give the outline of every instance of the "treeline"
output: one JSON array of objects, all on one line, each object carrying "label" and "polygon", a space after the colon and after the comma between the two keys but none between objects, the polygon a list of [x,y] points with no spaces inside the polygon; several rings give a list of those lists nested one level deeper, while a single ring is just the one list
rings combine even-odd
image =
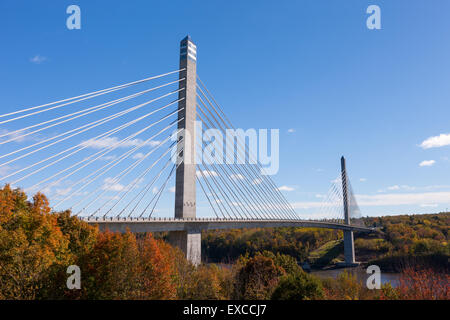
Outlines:
[{"label": "treeline", "polygon": [[342,231],[338,230],[325,229],[303,228],[263,228],[261,229],[245,229],[219,230],[207,231],[202,234],[202,254],[208,262],[220,262],[229,263],[235,261],[239,256],[248,254],[252,256],[259,252],[266,250],[271,252],[289,255],[299,261],[306,261],[311,251],[330,241],[343,238]]},{"label": "treeline", "polygon": [[[359,261],[384,263],[386,267],[392,266],[392,271],[397,271],[400,265],[406,266],[428,262],[432,266],[442,265],[441,261],[450,259],[449,231],[450,227],[450,213],[435,214],[390,216],[373,218],[362,218],[363,222],[366,226],[378,228],[382,233],[368,234],[355,234],[355,248]],[[292,256],[299,262],[307,262],[312,263],[311,254],[325,244],[335,242],[342,239],[342,232],[337,230],[305,228],[270,228],[266,229],[244,229],[211,231],[205,232],[202,236],[202,243],[203,253],[208,261],[229,263],[236,260],[239,256],[247,254],[251,256],[258,252],[266,250],[276,253],[286,254]],[[330,262],[338,260],[343,258],[343,246],[335,246],[341,250]],[[443,264],[448,268],[448,262]],[[328,255],[331,252],[323,252]]]},{"label": "treeline", "polygon": [[[12,190],[7,184],[0,192],[0,299],[297,299],[449,299],[449,275],[426,270],[422,271],[412,270],[405,272],[405,281],[397,288],[383,286],[381,290],[369,290],[349,274],[344,273],[335,280],[321,280],[303,271],[292,256],[310,246],[318,246],[320,242],[336,238],[340,234],[319,230],[286,230],[285,237],[276,237],[267,242],[261,238],[248,254],[239,255],[234,263],[225,267],[212,264],[205,264],[195,267],[186,260],[182,252],[150,234],[136,236],[130,232],[124,234],[103,232],[70,215],[70,211],[52,213],[46,196],[38,193],[29,201],[22,190]],[[77,265],[81,271],[81,289],[71,289],[67,288],[67,268],[71,265]],[[278,252],[259,250],[260,246],[269,246],[277,243]],[[306,242],[302,246],[296,247],[289,244],[292,239]],[[255,238],[249,234],[244,243],[248,246]],[[257,238],[266,236],[258,233]]]}]

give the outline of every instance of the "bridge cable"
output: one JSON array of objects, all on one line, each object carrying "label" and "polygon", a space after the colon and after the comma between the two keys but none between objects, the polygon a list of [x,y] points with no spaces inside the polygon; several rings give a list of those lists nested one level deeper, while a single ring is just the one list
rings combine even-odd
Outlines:
[{"label": "bridge cable", "polygon": [[149,89],[118,99],[117,99],[79,111],[66,115],[49,120],[36,124],[0,135],[0,138],[11,135],[14,135],[20,132],[28,130],[32,128],[56,121],[69,117],[71,118],[49,125],[45,127],[34,130],[35,131],[28,132],[22,135],[14,136],[14,137],[4,141],[0,141],[0,145],[20,139],[32,134],[40,132],[47,129],[73,120],[84,116],[104,109],[117,104],[145,94],[158,89],[184,80],[184,78],[171,82]]},{"label": "bridge cable", "polygon": [[[162,173],[172,161],[172,156],[169,157],[169,158],[162,168],[154,178],[152,181],[151,181],[135,195],[132,200],[128,202],[126,206],[121,210],[117,216],[119,218],[122,214],[135,199],[143,192],[142,196],[136,205],[133,209],[128,215],[129,218],[131,215],[137,207],[141,202],[150,189],[151,187],[161,175]],[[179,140],[177,144],[178,145],[179,144],[181,140]],[[181,147],[180,154],[183,149]],[[171,144],[175,146],[175,143]]]},{"label": "bridge cable", "polygon": [[[213,187],[211,186],[206,178],[207,178],[202,170],[198,164],[197,166],[198,170],[200,173],[200,174],[205,182],[212,195],[215,199],[217,205],[225,219],[227,219],[223,213],[219,205],[220,203],[224,209],[225,213],[229,216],[228,217],[232,219],[233,218],[227,210],[223,202],[217,194]],[[200,180],[200,177],[197,177],[197,180]],[[229,206],[228,202],[227,205]]]},{"label": "bridge cable", "polygon": [[[212,116],[215,120],[216,122],[223,131],[227,131],[224,129],[223,129],[216,117],[212,114],[210,110],[206,105],[201,97],[199,96],[200,101]],[[209,104],[215,111],[217,116],[221,119],[225,126],[227,126],[223,119],[217,112],[217,111],[211,103],[209,99],[205,96],[204,92],[202,91],[200,87],[199,86],[199,90],[203,93],[204,97],[208,100]],[[238,146],[242,148],[244,151],[246,156],[248,156],[250,160],[251,159],[250,155],[246,148],[240,143],[239,138],[238,141]],[[254,172],[252,166],[249,166],[255,174],[255,177],[259,180],[263,182],[264,180],[265,179],[261,179],[261,176]],[[270,190],[269,192],[273,194]],[[269,190],[271,189],[270,187]]]},{"label": "bridge cable", "polygon": [[[136,161],[130,166],[126,169],[117,174],[111,181],[111,184],[115,184],[117,183],[126,176],[133,170],[149,156],[154,152],[164,145],[171,137],[170,135],[169,137],[165,139],[161,142],[154,148],[141,158]],[[108,188],[104,188],[103,192],[95,199],[91,201],[76,214],[77,215],[89,207],[95,200],[99,199],[102,195],[108,191],[109,191]],[[75,205],[79,205],[87,199],[94,194],[93,192]]]},{"label": "bridge cable", "polygon": [[[208,123],[212,124],[212,122],[202,109],[200,105],[199,104],[199,109],[208,121]],[[249,191],[246,185],[242,183],[242,180],[241,183],[243,184],[244,190],[245,188],[254,201],[255,199],[252,192]],[[237,166],[237,168],[241,175],[248,180],[247,175],[240,170],[240,166]],[[233,170],[233,174],[236,175],[236,172],[234,172],[233,167],[228,164],[227,164],[231,170]],[[206,127],[210,129],[210,128],[202,119],[203,123],[207,126]],[[260,196],[258,191],[254,193]],[[260,198],[260,201],[264,202],[264,200]],[[250,182],[250,185],[253,186],[253,183]],[[246,166],[243,166],[243,167],[245,171]],[[259,204],[259,202],[257,201],[255,202]],[[248,175],[248,171],[246,171],[247,173]],[[240,190],[239,187],[238,190]],[[277,208],[277,206],[274,207]]]},{"label": "bridge cable", "polygon": [[[223,165],[218,164],[218,167],[220,167],[222,172],[227,176],[232,183],[236,189],[241,194],[241,198],[242,198],[244,202],[246,202],[248,206],[253,208],[254,210],[253,204],[249,205],[249,203],[251,203],[245,195],[240,189],[234,182],[232,177],[235,173],[234,170],[231,176],[230,176],[226,170],[225,170]],[[226,185],[228,189],[233,196],[233,197],[236,201],[237,205],[238,204],[242,201],[236,197],[236,192],[233,192],[232,189],[226,182],[222,177],[222,175],[218,175],[221,179],[224,184],[225,185]],[[208,160],[212,163],[209,165],[212,165],[214,170],[218,171],[216,165],[215,167],[214,161]],[[205,123],[201,116],[197,112],[197,116],[201,119],[203,123]],[[246,212],[250,214],[248,215],[253,218],[250,210],[250,213],[247,208]],[[243,212],[246,217],[248,218],[248,216]],[[209,154],[208,155],[208,159],[210,159]],[[254,214],[257,216],[255,210]],[[203,131],[203,134],[205,134],[205,131]],[[203,111],[199,109],[202,113]]]},{"label": "bridge cable", "polygon": [[[252,203],[247,197],[239,187],[237,187],[233,180],[233,176],[237,177],[240,175],[236,173],[231,165],[227,164],[226,164],[228,168],[232,171],[232,175],[231,176],[227,175],[240,194],[241,194],[243,199],[245,198],[247,203]],[[264,210],[260,205],[258,201],[253,197],[253,193],[249,191],[249,190],[240,178],[236,179],[240,182],[244,190],[246,190],[255,203],[259,206],[259,210],[267,217],[271,218],[265,214],[264,214]],[[198,116],[202,121],[205,126],[209,129],[210,128],[206,123],[200,114],[198,114]],[[202,114],[206,117],[207,117],[205,113],[203,111],[199,105],[199,109]],[[219,164],[219,167],[223,168],[223,166]],[[239,171],[242,175],[243,172],[239,170]],[[251,207],[255,208],[252,204]],[[224,170],[224,171],[226,175],[226,170]],[[262,201],[262,199],[259,200]]]},{"label": "bridge cable", "polygon": [[175,124],[177,124],[185,118],[181,118],[173,122],[168,126],[164,128],[144,141],[141,145],[137,145],[132,149],[123,154],[118,158],[111,161],[103,166],[82,179],[71,186],[71,188],[83,182],[88,179],[93,175],[102,170],[108,166],[110,167],[103,171],[98,175],[86,183],[71,194],[56,204],[55,207],[59,205],[69,199],[75,194],[76,194],[103,175],[113,168],[136,151],[140,149],[144,146],[150,142],[157,136],[164,132],[170,128]]},{"label": "bridge cable", "polygon": [[[219,215],[217,214],[216,210],[211,201],[210,198],[205,190],[205,189],[202,182],[201,181],[197,176],[196,179],[198,182],[202,190],[210,205],[213,210],[213,211],[218,219],[220,219]],[[220,208],[217,203],[217,207],[218,206],[220,210]],[[222,212],[221,212],[224,217],[225,219],[225,217]]]},{"label": "bridge cable", "polygon": [[[233,188],[229,186],[225,180],[220,173],[218,176],[230,192],[235,200],[238,205],[239,203],[242,207],[246,208],[246,210],[249,215],[248,217],[245,213],[244,210],[240,209],[246,217],[246,218],[253,217],[251,213],[246,207],[242,206],[241,201],[237,196],[236,194],[240,194],[242,199],[248,206],[249,207],[253,208],[254,212],[254,214],[256,217],[261,219],[261,217],[257,215],[257,211],[253,205],[253,204],[236,184],[233,180],[233,174],[235,175],[237,174],[233,171],[231,177],[228,173],[223,165],[218,164],[218,166],[221,170],[229,179],[235,188],[238,192],[233,192]],[[209,165],[212,165],[214,170],[218,171],[216,166],[213,161],[210,160],[208,161],[212,163]],[[205,124],[204,120],[201,118],[200,114],[197,113],[197,115],[202,121]],[[199,110],[202,112],[201,108]],[[227,165],[230,167],[232,166]],[[209,158],[209,153],[208,156]],[[239,180],[241,179],[236,179]]]},{"label": "bridge cable", "polygon": [[[180,164],[172,166],[172,169],[169,174],[164,183],[161,187],[157,194],[159,194],[158,195],[155,202],[149,215],[149,219],[150,219],[160,198],[168,182],[172,176],[176,169]],[[143,217],[142,216],[147,210],[150,205],[151,201],[147,206],[141,213],[139,217]]]},{"label": "bridge cable", "polygon": [[[111,184],[115,184],[118,183],[126,176],[131,172],[141,163],[147,158],[154,152],[164,145],[172,136],[171,134],[170,136],[163,141],[157,146],[151,150],[140,159],[136,161],[129,167],[125,170],[121,172],[112,179]],[[105,188],[102,193],[98,196],[97,195],[97,199],[94,199],[90,202],[81,210],[75,215],[77,215],[88,208],[91,204],[101,197],[105,193],[110,190],[107,189],[109,188]],[[99,208],[99,209],[90,215],[89,217],[91,217],[98,212],[101,208]],[[112,198],[105,203],[105,205],[112,199]],[[157,163],[161,158],[161,157],[155,162]],[[168,149],[167,153],[171,149]],[[119,191],[119,192],[123,190],[123,189]]]},{"label": "bridge cable", "polygon": [[[254,183],[250,182],[250,186],[255,190],[259,188],[260,192],[255,192],[259,197],[261,192],[264,194],[268,197],[267,199],[271,198],[268,195],[262,188],[259,184],[255,184],[257,185],[255,188]],[[206,105],[205,104],[201,98],[200,96],[200,101],[203,105],[208,111],[214,119],[215,119],[222,131],[225,131]],[[252,176],[246,168],[248,166],[243,166],[243,169],[248,173],[242,175],[247,178],[247,174],[248,175]],[[212,124],[212,122],[209,118],[203,111],[200,105],[200,110],[208,120],[208,122]],[[278,204],[277,203],[274,207],[272,203],[272,205],[276,211],[281,209],[283,206],[280,208]],[[255,180],[260,178],[260,176],[256,175],[255,176]],[[240,142],[238,138],[238,146],[242,147],[239,142]],[[244,173],[240,170],[240,166],[238,166],[238,170],[242,173]],[[239,153],[241,150],[238,148]],[[283,215],[280,210],[281,215]],[[254,194],[252,193],[250,192],[250,194]],[[249,167],[251,167],[250,164]]]},{"label": "bridge cable", "polygon": [[[0,115],[0,118],[20,113],[33,110],[52,105],[59,103],[68,101],[80,98],[89,97],[85,99],[87,99],[98,96],[97,95],[109,93],[141,83],[143,83],[148,81],[166,76],[171,74],[178,73],[185,70],[185,68],[181,69],[151,77],[136,81],[113,87],[97,91],[58,101],[24,109],[6,114]],[[45,109],[38,112],[39,113],[51,110],[58,108],[77,102],[82,101],[80,100],[75,101]],[[24,118],[38,113],[33,113],[26,115],[0,122],[0,124]]]},{"label": "bridge cable", "polygon": [[[78,144],[51,156],[45,159],[41,160],[19,170],[7,175],[0,178],[1,181],[33,167],[44,162],[54,158],[74,149],[81,146],[79,150],[70,154],[70,156],[84,149],[89,147],[85,140],[84,142]],[[150,112],[142,117],[135,119],[117,127],[88,140],[86,141],[94,141],[97,139],[103,139],[106,137],[110,136],[115,133],[124,129],[135,123],[152,114],[169,106],[167,105],[157,110]],[[60,159],[54,163],[58,163],[61,159]]]},{"label": "bridge cable", "polygon": [[[232,201],[228,195],[224,190],[222,187],[221,183],[216,180],[216,176],[212,171],[208,169],[208,167],[203,164],[203,168],[205,169],[200,172],[206,171],[208,173],[208,177],[213,181],[223,198],[233,214],[233,218],[238,219],[238,216],[243,219],[243,216],[247,216],[245,212],[247,210],[244,210],[240,204],[240,201],[236,199],[236,196],[232,193],[234,192],[230,192],[232,198],[233,197],[235,201],[235,202]],[[217,176],[221,178],[222,182],[223,180],[220,174],[217,174]],[[230,187],[224,183],[225,186],[229,189]],[[240,212],[242,212],[242,216],[241,214]]]},{"label": "bridge cable", "polygon": [[[161,119],[138,131],[122,140],[117,142],[113,145],[105,148],[72,165],[45,179],[34,185],[33,187],[41,184],[77,166],[82,163],[87,161],[87,163],[83,165],[68,175],[70,176],[78,171],[109,153],[117,148],[124,143],[128,141],[168,118],[178,112],[178,110],[167,115]],[[84,149],[85,148],[89,147],[88,142],[84,147],[71,153],[64,156],[26,175],[19,179],[14,181],[12,184],[15,184],[34,174],[39,172],[52,165],[63,160],[68,157]],[[158,109],[144,116],[146,117],[162,109]],[[176,101],[162,107],[166,108],[175,103]],[[66,175],[63,179],[57,180],[56,184],[69,176]],[[44,189],[54,184],[54,183],[44,187]],[[127,125],[127,127],[132,124],[138,121],[134,121],[134,122]],[[96,157],[95,158],[89,161],[92,157]]]},{"label": "bridge cable", "polygon": [[153,179],[153,180],[148,183],[121,211],[118,216],[119,216],[127,209],[129,205],[135,201],[139,196],[142,193],[141,197],[133,208],[129,213],[127,216],[129,218],[139,205],[147,194],[150,189],[153,185],[160,177],[163,172],[168,166],[172,160],[170,157],[163,167]]},{"label": "bridge cable", "polygon": [[[271,217],[264,214],[264,210],[260,205],[258,201],[253,197],[253,193],[249,191],[247,187],[240,178],[239,176],[241,176],[245,177],[245,173],[243,176],[242,173],[243,173],[238,166],[239,175],[236,172],[230,164],[226,164],[227,166],[232,172],[231,176],[228,175],[228,176],[230,180],[236,187],[236,191],[237,190],[247,199],[247,203],[248,203],[248,199],[239,187],[238,187],[234,184],[233,179],[234,181],[233,177],[236,177],[239,182],[240,182],[242,186],[248,193],[252,199],[259,207],[259,208],[266,217]],[[211,122],[207,116],[201,108],[201,106],[199,106],[199,110],[208,121],[210,124]],[[206,123],[199,113],[198,116],[202,121],[202,122],[209,130],[210,128]],[[224,166],[218,165],[222,168]],[[261,198],[260,201],[264,202]],[[251,207],[255,208],[253,205]],[[226,169],[225,172],[226,174]]]},{"label": "bridge cable", "polygon": [[[152,136],[140,145],[136,146],[125,154],[129,154],[125,157],[120,157],[117,159],[112,160],[117,162],[101,174],[97,176],[94,180],[108,171],[137,150],[143,147],[157,136],[164,132],[174,125],[177,122],[173,122],[161,130],[156,134]],[[112,150],[108,150],[101,155],[78,168],[59,179],[47,185],[38,191],[44,190],[60,182],[82,169],[90,164],[95,161],[101,158]],[[61,171],[60,172],[45,180],[37,184],[38,185],[43,182],[47,181],[55,176],[60,175]],[[118,147],[120,145],[115,145],[114,149]],[[96,171],[96,172],[105,167],[106,165]],[[67,172],[67,169],[62,170]],[[122,140],[121,143],[126,142]],[[68,167],[70,168],[74,166]]]},{"label": "bridge cable", "polygon": [[[144,178],[150,171],[167,153],[171,151],[172,147],[178,142],[173,142],[173,143],[166,152],[161,155],[160,158],[144,171],[126,187],[122,190],[117,193],[122,193],[124,189],[125,190],[126,190],[123,194],[115,203],[103,216],[104,217],[105,217],[127,196],[129,192],[133,190],[136,186],[138,182],[142,181]],[[121,216],[120,215],[120,214],[116,216],[117,217]]]},{"label": "bridge cable", "polygon": [[[84,132],[110,121],[123,115],[143,107],[153,102],[178,92],[179,92],[185,89],[184,88],[176,90],[160,97],[148,101],[110,116],[101,119],[71,130],[62,134],[49,138],[34,144],[4,155],[0,156],[0,159],[43,143],[55,139],[72,132],[83,128],[85,129],[51,143],[47,145],[32,151],[28,153],[6,162],[0,165],[0,167],[10,163],[14,162],[27,156],[34,153],[49,147],[60,142],[68,139],[74,136]],[[88,126],[91,125],[91,127]]]},{"label": "bridge cable", "polygon": [[[210,104],[225,124],[228,127],[234,128],[229,120],[224,113],[222,109],[212,95],[208,90],[199,77],[197,75],[197,78],[204,88],[205,90],[214,102],[214,104],[212,104],[208,98],[199,86],[198,87],[205,97],[210,103]],[[281,193],[272,180],[267,174],[263,174],[264,178],[263,180],[274,188],[274,192],[278,197],[285,205],[292,212],[295,219],[298,219],[298,215],[286,199]],[[229,127],[226,123],[223,119],[218,113],[217,109],[219,109],[225,119],[226,119],[229,124]],[[265,171],[259,161],[255,161],[260,168],[261,172]],[[246,153],[250,158],[250,154],[249,154],[246,149]],[[268,190],[272,190],[271,188]]]}]

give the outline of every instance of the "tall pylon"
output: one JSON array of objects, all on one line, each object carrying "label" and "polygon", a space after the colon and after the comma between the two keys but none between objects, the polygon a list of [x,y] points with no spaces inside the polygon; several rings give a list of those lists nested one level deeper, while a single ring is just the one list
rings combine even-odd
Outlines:
[{"label": "tall pylon", "polygon": [[[196,82],[197,48],[188,35],[180,42],[180,67],[179,80],[183,79],[179,85],[180,89],[185,88],[179,92],[179,99],[183,99],[178,104],[178,117],[179,121],[178,126],[179,131],[178,136],[178,151],[182,160],[176,171],[175,196],[175,218],[184,219],[196,219],[196,179],[195,146],[196,94]],[[198,230],[187,230],[183,231],[174,231],[169,234],[169,240],[172,244],[181,248],[189,261],[196,265],[200,264],[201,260],[201,232]]]},{"label": "tall pylon", "polygon": [[[348,188],[348,181],[346,167],[346,160],[342,155],[341,160],[341,173],[343,196],[344,218],[344,224],[350,225],[351,223],[349,208],[349,204],[348,195],[349,195]],[[352,266],[357,265],[355,259],[354,240],[353,231],[348,230],[344,230],[344,248],[345,264],[348,266]]]}]

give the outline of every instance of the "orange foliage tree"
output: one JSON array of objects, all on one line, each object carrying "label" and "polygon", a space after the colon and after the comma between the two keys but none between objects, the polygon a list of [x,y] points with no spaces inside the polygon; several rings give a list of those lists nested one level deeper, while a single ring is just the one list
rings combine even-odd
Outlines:
[{"label": "orange foliage tree", "polygon": [[286,273],[283,268],[275,265],[274,261],[270,258],[261,255],[257,255],[254,257],[249,259],[237,274],[236,291],[236,298],[248,300],[260,300],[269,299],[273,291],[277,285],[280,277]]},{"label": "orange foliage tree", "polygon": [[58,226],[56,216],[49,214],[50,210],[46,197],[39,193],[34,196],[32,201],[28,202],[25,194],[19,190],[12,190],[7,184],[0,192],[0,292],[4,298],[13,299],[34,299],[45,285],[45,273],[52,265],[67,265],[70,259],[68,247],[69,242]]},{"label": "orange foliage tree", "polygon": [[397,288],[399,299],[408,300],[450,300],[450,277],[447,273],[439,272],[429,269],[416,270],[412,268],[406,268],[403,272],[399,282],[399,286]]}]

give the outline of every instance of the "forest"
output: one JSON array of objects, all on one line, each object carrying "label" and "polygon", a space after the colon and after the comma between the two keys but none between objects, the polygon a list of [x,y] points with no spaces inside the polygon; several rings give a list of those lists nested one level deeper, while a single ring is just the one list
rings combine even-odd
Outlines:
[{"label": "forest", "polygon": [[[432,265],[403,264],[400,284],[394,288],[388,284],[377,290],[370,290],[348,273],[344,272],[336,279],[320,279],[306,272],[299,266],[299,262],[309,261],[314,264],[313,258],[319,261],[332,250],[320,250],[328,244],[336,244],[333,248],[339,248],[341,235],[338,231],[291,228],[208,232],[203,235],[205,262],[196,268],[186,260],[180,250],[171,246],[163,240],[164,235],[100,232],[97,228],[71,216],[69,211],[52,212],[47,197],[39,193],[29,200],[22,190],[5,185],[0,191],[0,299],[162,299],[166,300],[184,299],[247,299],[301,300],[322,299],[450,299],[450,278],[447,270],[439,270]],[[379,226],[383,231],[383,235],[356,239],[357,251],[369,259],[377,259],[388,264],[393,264],[389,259],[408,256],[427,257],[431,255],[448,257],[449,253],[448,239],[449,213],[436,215],[401,216],[365,219],[366,225]],[[81,289],[68,289],[66,282],[68,277],[67,267],[75,264],[81,269]],[[332,259],[340,259],[338,254]]]},{"label": "forest", "polygon": [[[380,232],[369,234],[355,234],[355,250],[358,261],[383,266],[386,271],[399,272],[406,265],[425,264],[429,267],[437,269],[449,269],[448,263],[450,256],[449,230],[450,226],[450,213],[439,213],[441,214],[407,215],[362,218],[364,225],[377,228]],[[202,236],[203,254],[211,262],[217,262],[228,263],[234,261],[241,255],[247,254],[252,255],[265,250],[291,256],[301,263],[306,262],[314,267],[322,268],[343,260],[343,235],[341,230],[302,228],[265,228],[267,229],[229,230],[217,230],[205,232]]]}]

